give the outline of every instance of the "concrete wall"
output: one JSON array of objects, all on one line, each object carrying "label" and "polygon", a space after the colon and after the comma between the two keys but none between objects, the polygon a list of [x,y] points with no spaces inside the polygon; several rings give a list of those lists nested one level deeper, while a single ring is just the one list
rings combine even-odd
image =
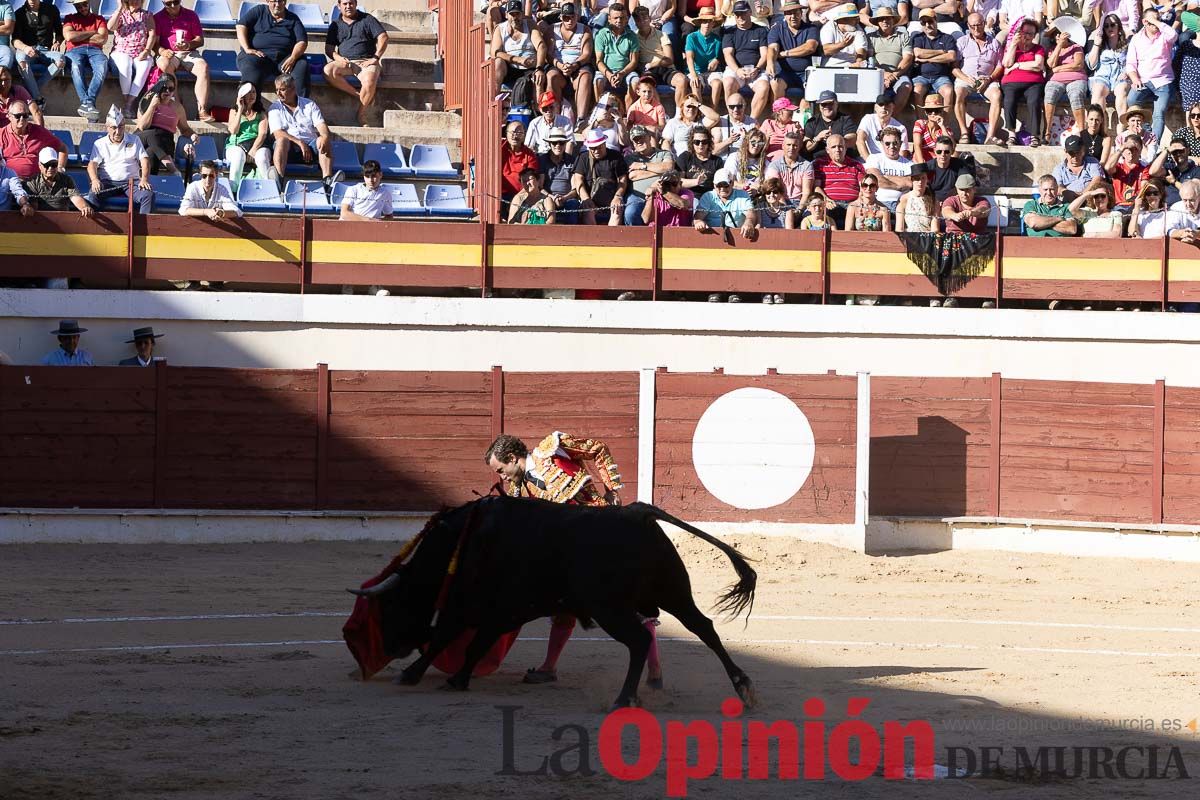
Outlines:
[{"label": "concrete wall", "polygon": [[131,351],[124,342],[134,327],[151,324],[166,335],[157,351],[172,363],[197,366],[306,368],[325,361],[332,369],[481,370],[498,363],[508,370],[628,370],[665,365],[674,371],[706,371],[721,365],[728,373],[761,374],[772,366],[784,373],[869,372],[875,375],[984,376],[997,371],[1011,378],[1147,383],[1160,378],[1175,386],[1200,386],[1200,326],[1187,314],[782,305],[473,299],[171,292],[0,290],[0,347],[18,363],[34,363],[57,344],[50,334],[60,317],[75,318],[89,330],[82,341],[100,363],[113,363]]}]

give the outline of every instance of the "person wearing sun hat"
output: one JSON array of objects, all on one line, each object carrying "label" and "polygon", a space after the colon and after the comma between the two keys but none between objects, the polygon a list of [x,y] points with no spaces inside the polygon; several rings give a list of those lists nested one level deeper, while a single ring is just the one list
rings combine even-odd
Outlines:
[{"label": "person wearing sun hat", "polygon": [[40,364],[44,366],[69,366],[73,367],[88,366],[94,366],[92,355],[86,350],[79,347],[80,335],[88,329],[80,327],[77,321],[72,319],[64,319],[59,322],[58,328],[50,333],[58,338],[59,348],[47,354],[41,359]]},{"label": "person wearing sun hat", "polygon": [[946,121],[946,107],[941,94],[932,94],[925,97],[921,107],[924,117],[915,121],[912,132],[913,158],[918,163],[932,160],[934,156],[935,144],[939,137],[946,136],[952,137],[952,132]]},{"label": "person wearing sun hat", "polygon": [[708,85],[712,92],[712,99],[714,107],[722,101],[724,64],[720,27],[723,17],[716,14],[711,6],[699,9],[697,16],[687,18],[689,23],[696,28],[687,34],[684,47],[684,57],[688,83],[690,92],[698,98],[703,96],[703,86]]},{"label": "person wearing sun hat", "polygon": [[827,67],[861,67],[866,65],[870,50],[868,40],[859,25],[858,10],[854,3],[842,3],[824,14],[828,20],[820,30],[819,37],[824,57],[820,66]]},{"label": "person wearing sun hat", "polygon": [[583,223],[616,226],[621,224],[625,197],[628,191],[628,168],[621,152],[608,148],[608,140],[603,133],[592,131],[584,141],[585,150],[577,157],[572,178],[572,188],[576,192],[584,210]]},{"label": "person wearing sun hat", "polygon": [[895,93],[897,107],[902,108],[906,106],[913,87],[910,73],[914,58],[912,45],[909,33],[899,25],[899,15],[893,7],[885,5],[872,12],[870,22],[878,29],[867,37],[876,67],[883,71],[883,86]]},{"label": "person wearing sun hat", "polygon": [[724,96],[727,102],[748,86],[752,92],[750,115],[756,119],[762,118],[771,99],[770,79],[766,72],[768,29],[754,24],[750,3],[745,0],[735,0],[732,9],[735,19],[734,26],[727,29],[723,37],[722,46],[725,68],[723,75]]},{"label": "person wearing sun hat", "polygon": [[[800,0],[784,0],[781,7],[782,19],[771,27],[768,36],[768,52],[767,71],[771,76],[772,90],[776,98],[784,98],[789,89],[804,91],[807,69],[812,65],[814,57],[821,54],[819,29],[804,20],[804,7]],[[807,105],[806,101],[802,101],[802,106]]]}]

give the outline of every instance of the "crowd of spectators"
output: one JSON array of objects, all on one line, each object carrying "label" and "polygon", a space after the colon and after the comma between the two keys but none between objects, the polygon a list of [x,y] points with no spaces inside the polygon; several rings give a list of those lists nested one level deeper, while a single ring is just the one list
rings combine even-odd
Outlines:
[{"label": "crowd of spectators", "polygon": [[[1061,147],[1062,162],[1039,180],[1020,220],[1026,234],[1041,236],[1176,236],[1200,226],[1182,205],[1200,171],[1200,55],[1200,14],[1189,6],[1062,0],[928,0],[850,3],[821,0],[708,0],[588,3],[511,0],[487,4],[500,96],[515,88],[514,74],[537,88],[535,119],[513,107],[501,145],[503,219],[518,224],[692,225],[701,230],[725,226],[749,235],[761,228],[970,233],[987,231],[993,205],[981,191],[989,176],[960,145]],[[819,92],[811,104],[802,97],[813,67],[875,67],[883,88],[873,104],[846,108],[833,91]],[[1168,110],[1183,101],[1186,123],[1167,131]]]},{"label": "crowd of spectators", "polygon": [[[96,0],[73,0],[74,12],[64,16],[50,0],[28,0],[15,11],[8,0],[0,0],[0,170],[11,172],[0,187],[0,210],[14,209],[22,188],[12,185],[12,177],[28,182],[43,179],[40,156],[48,147],[62,154],[57,172],[65,172],[67,147],[45,127],[45,85],[56,76],[69,73],[79,100],[77,114],[93,123],[102,119],[96,101],[110,71],[115,72],[122,99],[104,117],[107,133],[85,154],[91,191],[82,197],[91,209],[126,192],[129,179],[137,179],[134,201],[141,213],[150,213],[155,203],[147,175],[178,172],[177,143],[194,173],[205,168],[192,161],[197,134],[178,95],[176,76],[180,70],[193,74],[198,121],[227,125],[229,134],[225,157],[229,165],[229,182],[233,196],[250,169],[257,178],[274,179],[281,190],[289,162],[317,166],[329,192],[343,176],[332,169],[331,136],[320,109],[309,97],[308,36],[304,25],[283,0],[244,4],[235,27],[240,48],[236,61],[242,77],[233,107],[214,117],[208,64],[203,57],[205,37],[198,15],[179,0],[163,0],[163,9],[152,15],[146,8],[147,0],[121,0],[107,19],[91,11]],[[370,125],[388,35],[377,18],[358,9],[357,0],[339,0],[325,38],[325,76],[330,86],[355,98],[359,123]],[[19,207],[25,212],[74,203],[62,173],[60,192]],[[274,90],[278,99],[266,109],[260,97],[264,90]],[[356,77],[358,89],[346,81]]]}]

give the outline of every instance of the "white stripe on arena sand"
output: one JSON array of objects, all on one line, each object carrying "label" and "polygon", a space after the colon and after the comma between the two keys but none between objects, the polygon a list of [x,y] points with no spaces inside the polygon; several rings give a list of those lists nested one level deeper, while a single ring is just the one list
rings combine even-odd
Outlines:
[{"label": "white stripe on arena sand", "polygon": [[[804,645],[932,650],[945,649],[968,651],[997,651],[1056,654],[1122,656],[1164,658],[1200,658],[1200,653],[1132,651],[1095,649],[1050,648],[942,643],[914,643],[867,641],[792,639],[723,639],[726,645]],[[340,640],[293,640],[266,642],[190,643],[147,645],[107,646],[84,648],[14,650],[0,651],[0,656],[19,656],[82,653],[127,652],[166,650],[279,647],[286,646],[345,644]],[[659,641],[676,642],[698,645],[702,644],[698,639],[679,637],[659,637]],[[610,637],[571,637],[573,642],[614,642]],[[519,637],[518,641],[533,642],[548,641],[548,637]]]},{"label": "white stripe on arena sand", "polygon": [[[1132,632],[1200,633],[1200,628],[1157,626],[1133,626],[1079,623],[941,618],[924,617],[920,618],[880,616],[764,615],[753,615],[748,621],[767,620],[790,621],[902,623],[925,624],[947,624],[1102,630]],[[85,618],[0,620],[0,626],[25,625],[75,624],[188,621],[320,617],[348,617],[349,611],[303,611],[299,612],[282,612],[106,617]]]}]

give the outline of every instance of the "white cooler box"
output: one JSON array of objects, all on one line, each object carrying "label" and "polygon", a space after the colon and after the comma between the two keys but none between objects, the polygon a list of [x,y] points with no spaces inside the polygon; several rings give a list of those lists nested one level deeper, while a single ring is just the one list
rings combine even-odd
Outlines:
[{"label": "white cooler box", "polygon": [[842,103],[863,103],[872,104],[883,90],[883,70],[868,67],[860,68],[840,67],[834,68],[811,67],[806,71],[805,90],[805,100],[816,101],[821,92],[828,90],[835,92]]}]

